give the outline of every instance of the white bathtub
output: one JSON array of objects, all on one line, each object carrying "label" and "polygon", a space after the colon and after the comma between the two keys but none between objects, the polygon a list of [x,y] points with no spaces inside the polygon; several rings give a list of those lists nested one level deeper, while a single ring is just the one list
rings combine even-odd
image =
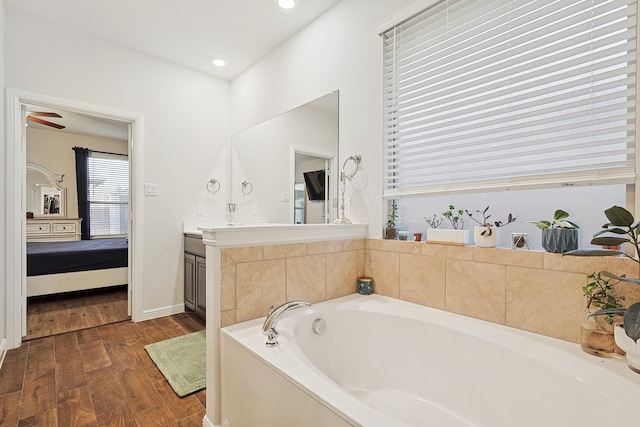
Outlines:
[{"label": "white bathtub", "polygon": [[[623,359],[602,359],[582,353],[578,345],[377,295],[353,295],[287,312],[278,324],[280,346],[273,348],[266,347],[260,319],[224,328],[221,333],[222,427],[311,427],[315,426],[416,427],[481,426],[494,427],[614,425],[618,427],[640,425],[640,376],[628,369]],[[320,336],[312,331],[313,321],[320,318],[326,321],[326,332]]]}]

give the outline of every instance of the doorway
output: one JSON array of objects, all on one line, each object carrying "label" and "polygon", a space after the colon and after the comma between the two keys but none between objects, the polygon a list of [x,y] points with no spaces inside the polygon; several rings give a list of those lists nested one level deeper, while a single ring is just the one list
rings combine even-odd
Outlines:
[{"label": "doorway", "polygon": [[[10,348],[19,346],[26,333],[27,284],[26,273],[26,211],[25,207],[26,147],[26,108],[34,106],[64,111],[70,114],[81,115],[94,120],[112,121],[127,127],[129,165],[130,163],[129,186],[133,190],[140,181],[141,145],[140,133],[142,117],[137,114],[120,112],[67,100],[8,89],[7,94],[7,196],[6,204],[7,232],[7,283],[14,284],[7,287],[7,341]],[[129,214],[127,296],[131,317],[134,321],[141,316],[142,289],[137,284],[142,282],[137,266],[141,257],[138,247],[142,234],[142,225],[139,220],[141,216],[141,199],[137,192],[131,191],[129,198]]]}]

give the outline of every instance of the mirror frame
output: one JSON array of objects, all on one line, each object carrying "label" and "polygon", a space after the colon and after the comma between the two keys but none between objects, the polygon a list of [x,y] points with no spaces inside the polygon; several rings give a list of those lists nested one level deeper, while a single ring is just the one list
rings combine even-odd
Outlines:
[{"label": "mirror frame", "polygon": [[[59,213],[55,214],[45,214],[33,212],[33,218],[66,218],[66,204],[67,200],[66,195],[66,188],[61,187],[60,183],[63,182],[64,175],[55,174],[43,166],[35,163],[27,162],[26,165],[26,172],[32,171],[40,173],[45,176],[51,186],[60,192],[60,199]],[[27,198],[30,195],[26,194]],[[27,190],[26,185],[25,186],[25,190]]]}]

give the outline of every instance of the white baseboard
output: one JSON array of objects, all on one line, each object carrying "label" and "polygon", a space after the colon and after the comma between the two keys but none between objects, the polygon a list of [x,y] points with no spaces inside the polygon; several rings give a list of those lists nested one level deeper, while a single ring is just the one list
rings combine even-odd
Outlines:
[{"label": "white baseboard", "polygon": [[205,417],[203,419],[202,426],[205,427],[219,427],[221,426],[217,426],[207,418],[206,414]]},{"label": "white baseboard", "polygon": [[176,314],[183,313],[185,310],[184,304],[179,304],[171,306],[162,307],[149,310],[144,310],[142,313],[142,317],[140,321],[150,320],[161,317],[168,316]]}]

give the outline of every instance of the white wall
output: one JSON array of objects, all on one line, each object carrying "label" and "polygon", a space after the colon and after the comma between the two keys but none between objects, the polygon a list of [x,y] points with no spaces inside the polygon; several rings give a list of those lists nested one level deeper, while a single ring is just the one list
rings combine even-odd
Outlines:
[{"label": "white wall", "polygon": [[279,113],[283,112],[337,89],[340,91],[340,118],[339,131],[341,159],[357,153],[362,155],[362,168],[368,179],[368,184],[364,190],[352,191],[350,186],[347,195],[351,200],[352,213],[348,216],[352,221],[370,223],[370,237],[381,237],[382,223],[381,181],[382,89],[382,40],[376,33],[377,23],[411,2],[410,0],[343,0],[318,19],[273,51],[266,57],[232,81],[231,92],[232,134],[245,129]]},{"label": "white wall", "polygon": [[[159,183],[160,195],[143,197],[143,241],[139,243],[143,254],[143,284],[143,312],[153,314],[158,310],[183,307],[182,275],[182,221],[223,220],[226,197],[225,185],[229,140],[229,86],[227,82],[144,55],[74,33],[6,10],[5,87],[100,107],[107,110],[133,112],[143,117],[142,183],[134,191],[142,191],[143,182]],[[223,181],[223,189],[215,195],[208,194],[205,185],[211,176]],[[205,204],[206,216],[197,216],[197,203]]]},{"label": "white wall", "polygon": [[[6,301],[7,295],[6,289],[8,283],[6,273],[6,240],[4,237],[0,246],[0,278],[0,361],[2,356],[2,345],[7,337]],[[4,42],[4,29],[5,25],[4,8],[4,1],[0,0],[0,87],[4,88],[4,71],[5,67]],[[1,173],[0,175],[0,235],[7,236],[5,209],[4,202],[7,198],[4,181]],[[6,140],[5,135],[4,112],[5,110],[4,95],[0,104],[0,133],[0,137],[3,142]],[[3,170],[6,170],[5,147],[4,142],[0,153],[0,164]]]}]

